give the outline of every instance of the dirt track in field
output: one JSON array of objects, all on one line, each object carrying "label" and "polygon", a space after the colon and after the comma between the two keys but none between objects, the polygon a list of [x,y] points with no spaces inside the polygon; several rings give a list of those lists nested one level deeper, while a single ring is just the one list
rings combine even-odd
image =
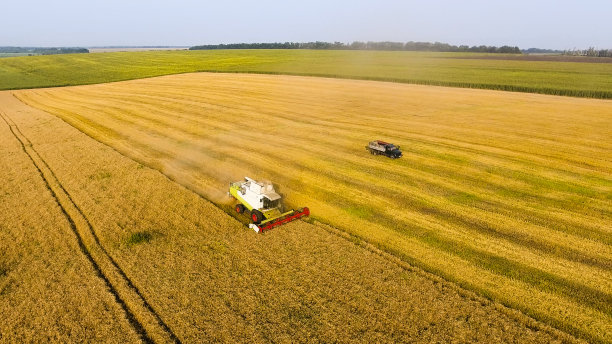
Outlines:
[{"label": "dirt track in field", "polygon": [[[265,235],[256,235],[207,201],[169,180],[161,174],[129,159],[81,133],[54,116],[22,104],[9,93],[0,93],[0,109],[6,122],[1,120],[3,161],[10,169],[0,191],[0,202],[11,211],[2,214],[1,247],[5,253],[0,261],[0,305],[6,318],[19,320],[0,322],[0,342],[55,340],[59,341],[100,340],[134,341],[152,339],[156,342],[171,341],[173,333],[179,341],[346,341],[356,342],[507,341],[530,342],[572,341],[571,337],[551,329],[525,316],[483,299],[368,246],[347,241],[342,232],[300,222],[291,224]],[[57,260],[58,250],[33,250],[33,256],[22,253],[30,241],[45,243],[51,239],[74,242],[62,251],[62,257],[80,262],[86,274],[64,270],[65,281],[60,284],[51,275],[24,273],[31,267]],[[35,282],[44,295],[56,293],[66,295],[61,298],[44,298],[27,290]],[[150,233],[148,242],[134,243],[129,240],[134,233]],[[108,315],[98,308],[89,309],[102,300],[114,313]],[[88,328],[80,327],[79,312],[87,312]],[[84,281],[102,286],[90,291],[81,290]],[[109,323],[121,324],[119,329],[97,332]],[[31,239],[24,241],[11,238],[24,230]],[[31,302],[48,311],[37,316],[37,310],[28,307]],[[23,210],[27,199],[40,199],[28,205],[29,213]],[[130,312],[143,329],[144,335],[130,318]],[[61,304],[75,305],[66,310]]]},{"label": "dirt track in field", "polygon": [[[128,321],[143,342],[180,342],[176,336],[146,300],[125,273],[102,245],[89,220],[82,211],[74,202],[71,196],[58,179],[47,163],[38,153],[31,142],[22,132],[10,116],[5,113],[0,112],[0,116],[31,162],[46,186],[47,190],[51,195],[67,221],[76,239],[81,253],[90,263],[95,272],[96,277],[102,280],[109,292],[123,311]],[[149,331],[143,326],[145,322],[149,324]]]}]

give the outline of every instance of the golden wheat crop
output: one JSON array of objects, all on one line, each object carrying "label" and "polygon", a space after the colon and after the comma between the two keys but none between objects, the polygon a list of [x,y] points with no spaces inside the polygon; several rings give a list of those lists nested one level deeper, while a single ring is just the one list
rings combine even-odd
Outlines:
[{"label": "golden wheat crop", "polygon": [[[224,207],[227,182],[247,176],[274,180],[290,206],[310,206],[314,218],[365,240],[402,259],[573,334],[598,342],[610,337],[612,251],[610,245],[611,194],[612,102],[607,101],[487,91],[302,77],[210,74],[203,73],[80,87],[19,91],[14,94],[23,102],[53,114],[92,137],[152,168]],[[386,139],[402,146],[405,156],[398,161],[367,155],[364,146],[371,139]],[[120,219],[121,226],[129,227],[134,219]],[[236,267],[238,276],[248,267]],[[225,250],[215,243],[210,250]]]},{"label": "golden wheat crop", "polygon": [[[0,342],[81,341],[134,342],[139,340],[197,342],[294,342],[323,341],[358,342],[424,342],[474,341],[573,342],[571,337],[400,262],[364,244],[356,245],[334,229],[300,222],[290,224],[265,235],[257,235],[207,201],[157,172],[131,160],[81,133],[52,115],[25,105],[8,93],[0,93],[0,112],[9,122],[0,122],[3,174],[0,202],[6,211],[1,214],[0,306],[3,316],[0,322]],[[98,249],[105,249],[118,266],[108,265]],[[88,240],[87,222],[100,241]],[[100,267],[100,275],[90,268],[93,261]],[[147,320],[156,315],[165,326]],[[85,247],[79,248],[75,239],[81,236]],[[120,269],[125,276],[116,276],[114,269]],[[120,279],[129,279],[132,285],[124,285]],[[116,300],[123,300],[126,308],[122,309]],[[73,221],[74,231],[70,230],[69,219]],[[94,260],[87,262],[87,251]]]},{"label": "golden wheat crop", "polygon": [[105,283],[96,276],[96,272],[89,263],[86,257],[79,253],[79,247],[69,222],[63,215],[39,173],[15,138],[6,122],[0,117],[0,247],[0,343],[72,342],[132,342],[139,339],[124,317],[121,308],[107,289]]}]

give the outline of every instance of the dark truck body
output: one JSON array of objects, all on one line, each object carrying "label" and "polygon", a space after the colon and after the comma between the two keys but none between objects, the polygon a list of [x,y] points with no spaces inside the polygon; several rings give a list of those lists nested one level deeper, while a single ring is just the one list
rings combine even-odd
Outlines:
[{"label": "dark truck body", "polygon": [[398,149],[401,147],[379,140],[371,141],[366,148],[371,154],[376,155],[384,155],[391,158],[396,159],[402,157],[402,152]]}]

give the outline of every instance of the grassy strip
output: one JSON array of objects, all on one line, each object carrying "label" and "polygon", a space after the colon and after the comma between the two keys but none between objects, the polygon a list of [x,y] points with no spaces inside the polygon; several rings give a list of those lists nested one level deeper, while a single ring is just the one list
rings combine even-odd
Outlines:
[{"label": "grassy strip", "polygon": [[485,89],[501,91],[531,93],[577,97],[607,99],[612,99],[612,91],[592,90],[577,90],[558,88],[501,84],[483,83],[476,83],[456,81],[447,81],[420,79],[414,79],[387,77],[348,75],[344,74],[312,73],[277,72],[261,71],[236,71],[214,70],[201,70],[200,72],[229,73],[247,73],[277,75],[310,76],[358,80],[381,81],[421,85],[481,89]]},{"label": "grassy strip", "polygon": [[349,51],[231,50],[221,51],[167,51],[61,55],[6,58],[0,60],[0,90],[80,85],[137,79],[164,75],[194,72],[225,72],[279,74],[385,81],[416,84],[484,89],[606,99],[612,99],[612,64],[596,64],[559,62],[491,60],[480,54],[474,56],[484,59],[464,60],[447,58],[466,54],[441,53]]}]

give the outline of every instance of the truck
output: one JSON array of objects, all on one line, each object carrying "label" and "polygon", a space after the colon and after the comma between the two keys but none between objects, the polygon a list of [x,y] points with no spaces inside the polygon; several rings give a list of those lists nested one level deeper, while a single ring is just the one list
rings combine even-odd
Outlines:
[{"label": "truck", "polygon": [[396,146],[390,143],[383,141],[379,140],[375,140],[370,142],[365,148],[373,155],[383,155],[388,157],[394,159],[400,158],[402,156],[402,152],[400,150],[400,146]]}]

